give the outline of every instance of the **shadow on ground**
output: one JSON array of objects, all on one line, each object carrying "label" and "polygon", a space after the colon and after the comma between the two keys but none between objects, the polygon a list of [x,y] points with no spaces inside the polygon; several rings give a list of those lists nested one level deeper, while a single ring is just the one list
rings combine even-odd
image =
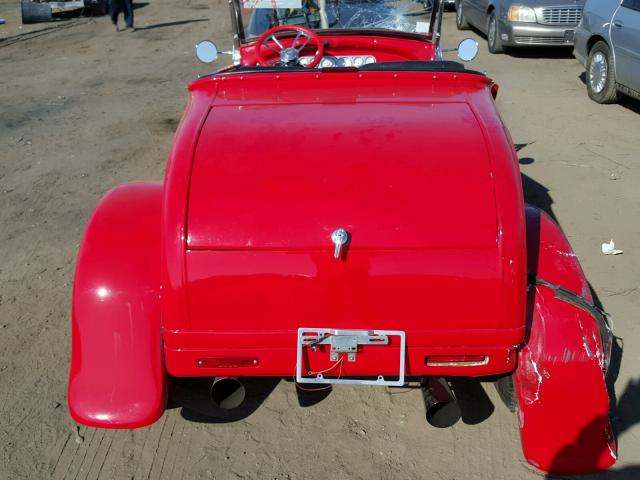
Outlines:
[{"label": "shadow on ground", "polygon": [[136,27],[136,31],[152,30],[153,29],[169,27],[178,26],[192,23],[201,22],[206,22],[210,20],[207,18],[200,18],[202,19],[197,19],[183,20],[168,22],[155,24],[144,27]]},{"label": "shadow on ground", "polygon": [[149,5],[149,2],[133,2],[133,9],[136,10],[142,8],[143,8]]},{"label": "shadow on ground", "polygon": [[212,402],[210,392],[213,378],[173,378],[170,387],[170,395],[168,408],[180,408],[181,416],[187,420],[200,423],[226,423],[239,421],[253,414],[262,404],[280,382],[280,378],[270,377],[251,377],[243,378],[243,382],[246,392],[246,398],[243,404],[233,410],[226,410],[215,406]]},{"label": "shadow on ground", "polygon": [[466,377],[451,377],[450,381],[460,407],[462,422],[468,425],[476,425],[488,419],[495,411],[495,407],[485,391],[484,387],[478,379]]}]

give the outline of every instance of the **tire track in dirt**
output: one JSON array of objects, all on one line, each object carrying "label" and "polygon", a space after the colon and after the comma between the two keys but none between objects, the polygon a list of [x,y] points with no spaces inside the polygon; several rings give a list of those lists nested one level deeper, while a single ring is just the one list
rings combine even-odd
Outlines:
[{"label": "tire track in dirt", "polygon": [[148,479],[150,475],[153,464],[160,446],[160,442],[167,423],[168,411],[162,418],[161,420],[153,424],[149,429],[143,446],[142,451],[134,476],[135,479]]},{"label": "tire track in dirt", "polygon": [[170,411],[165,414],[166,419],[166,427],[161,434],[155,454],[146,479],[156,479],[160,477],[170,451],[174,435],[178,414],[174,411]]},{"label": "tire track in dirt", "polygon": [[52,476],[52,480],[65,480],[75,478],[86,455],[88,449],[95,434],[95,429],[84,428],[80,430],[79,435],[84,436],[84,440],[80,445],[76,441],[72,441],[67,442],[65,448],[62,452]]},{"label": "tire track in dirt", "polygon": [[172,479],[181,480],[184,478],[188,463],[188,457],[190,452],[193,439],[197,433],[193,426],[189,425],[185,425],[183,432],[183,437],[180,450],[178,453],[171,476]]},{"label": "tire track in dirt", "polygon": [[188,443],[184,432],[189,429],[189,425],[182,419],[176,411],[172,411],[171,415],[176,417],[174,428],[172,431],[166,453],[163,459],[163,462],[159,477],[161,479],[172,480],[176,478],[175,471],[175,467],[183,458],[185,445]]},{"label": "tire track in dirt", "polygon": [[114,439],[119,432],[114,430],[105,430],[90,428],[85,428],[83,433],[85,437],[84,441],[80,444],[71,438],[75,435],[69,435],[59,456],[53,469],[52,480],[82,480],[95,479],[99,478],[102,472],[106,461],[109,457]]},{"label": "tire track in dirt", "polygon": [[71,435],[68,435],[66,440],[64,443],[62,448],[58,454],[54,465],[52,471],[55,477],[55,472],[56,472],[61,459],[66,449],[68,444],[71,439]]},{"label": "tire track in dirt", "polygon": [[105,434],[105,430],[101,429],[91,429],[93,433],[91,440],[88,444],[81,462],[75,464],[79,467],[72,478],[69,474],[68,480],[83,480],[88,472],[92,463],[94,461],[100,445]]},{"label": "tire track in dirt", "polygon": [[90,476],[91,479],[106,480],[110,480],[122,478],[133,478],[133,473],[140,459],[142,451],[141,447],[145,442],[149,435],[149,428],[141,428],[143,429],[120,430],[115,430],[113,440],[109,449],[99,470],[95,476]]},{"label": "tire track in dirt", "polygon": [[94,479],[98,479],[104,466],[106,459],[110,452],[113,441],[118,431],[108,430],[105,433],[87,474],[85,480]]}]

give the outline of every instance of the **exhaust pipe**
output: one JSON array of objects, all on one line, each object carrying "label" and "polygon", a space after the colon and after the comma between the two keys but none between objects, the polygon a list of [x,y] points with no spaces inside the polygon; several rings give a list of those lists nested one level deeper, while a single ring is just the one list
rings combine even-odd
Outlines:
[{"label": "exhaust pipe", "polygon": [[233,409],[239,407],[243,402],[245,398],[245,386],[235,377],[216,377],[211,385],[210,394],[213,404],[217,407],[227,410]]},{"label": "exhaust pipe", "polygon": [[443,377],[430,377],[422,382],[421,387],[426,409],[426,419],[430,425],[439,428],[446,428],[454,425],[461,417],[461,410],[458,404],[454,393],[446,379]]}]

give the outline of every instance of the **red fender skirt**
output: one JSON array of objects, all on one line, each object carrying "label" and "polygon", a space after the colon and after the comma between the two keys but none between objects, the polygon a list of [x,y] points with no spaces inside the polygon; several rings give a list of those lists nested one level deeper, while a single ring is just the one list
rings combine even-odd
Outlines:
[{"label": "red fender skirt", "polygon": [[108,193],[101,201],[90,219],[78,256],[74,285],[72,311],[72,355],[68,394],[69,409],[72,416],[78,423],[103,428],[129,428],[145,426],[157,420],[163,414],[166,404],[166,375],[162,356],[160,322],[160,221],[162,194],[162,184],[138,183],[121,186]]}]

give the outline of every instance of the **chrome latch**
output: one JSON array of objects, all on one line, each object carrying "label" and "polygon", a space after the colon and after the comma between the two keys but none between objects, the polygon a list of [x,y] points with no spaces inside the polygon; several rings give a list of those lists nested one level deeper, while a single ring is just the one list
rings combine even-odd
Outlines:
[{"label": "chrome latch", "polygon": [[331,239],[335,246],[334,253],[334,259],[340,259],[341,255],[342,247],[348,242],[349,236],[348,232],[344,228],[335,229],[331,235]]}]

